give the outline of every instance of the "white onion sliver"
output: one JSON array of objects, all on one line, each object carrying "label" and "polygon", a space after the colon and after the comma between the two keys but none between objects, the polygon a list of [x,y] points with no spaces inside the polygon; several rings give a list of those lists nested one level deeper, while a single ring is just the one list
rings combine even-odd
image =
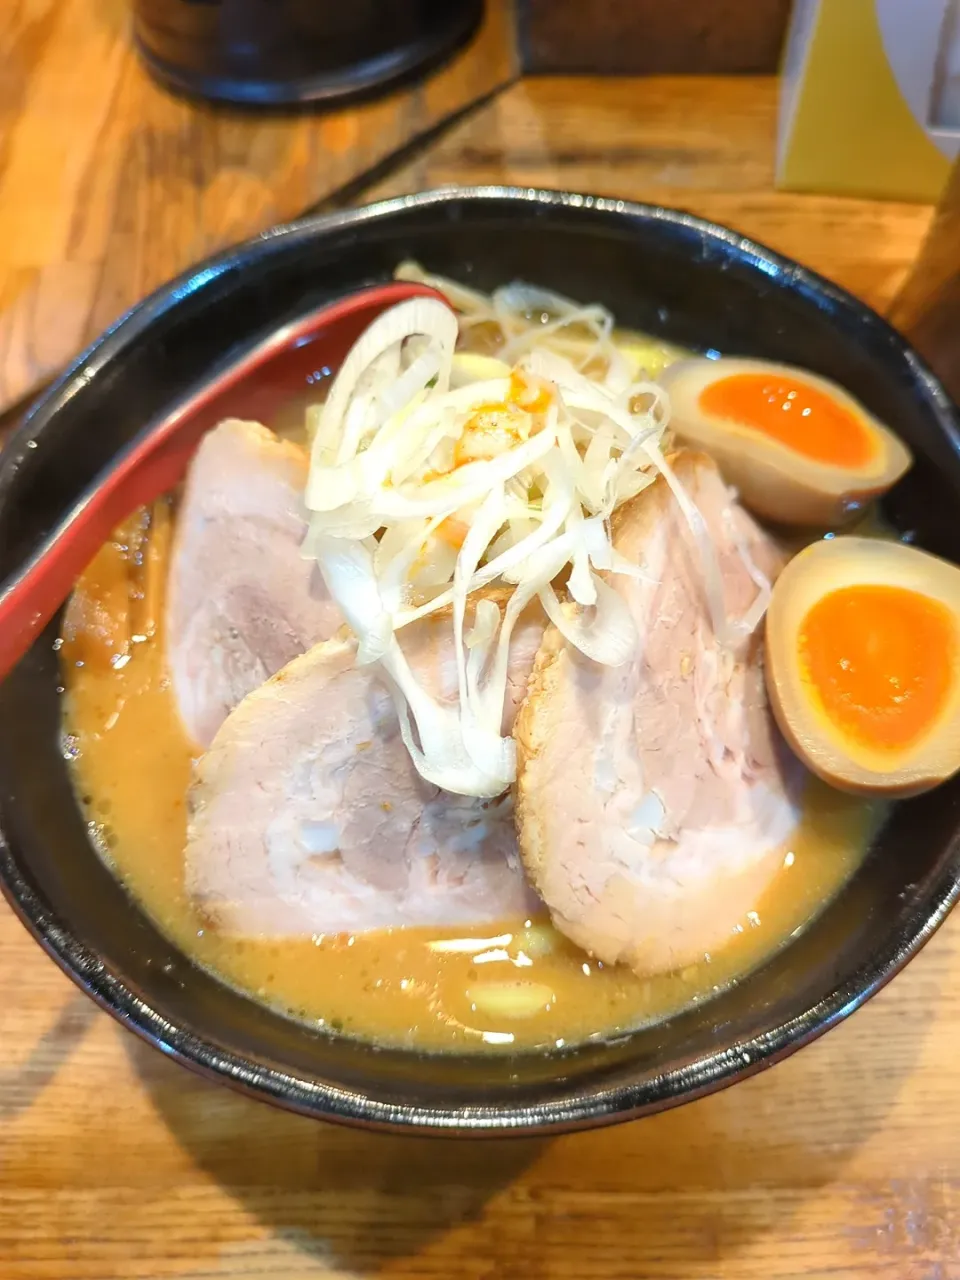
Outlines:
[{"label": "white onion sliver", "polygon": [[593,577],[598,602],[592,610],[585,610],[561,605],[552,586],[548,583],[541,588],[539,597],[549,618],[568,641],[593,661],[612,667],[623,665],[637,652],[638,636],[633,619],[625,602],[612,588],[601,579]]},{"label": "white onion sliver", "polygon": [[[626,602],[601,575],[614,573],[645,582],[649,575],[614,549],[608,528],[611,512],[662,474],[680,507],[703,564],[705,595],[715,632],[724,644],[757,624],[767,601],[763,586],[744,619],[726,620],[716,552],[701,514],[668,465],[662,450],[670,403],[656,383],[634,380],[636,367],[613,342],[613,318],[607,310],[524,285],[505,287],[489,298],[408,264],[397,274],[439,287],[462,311],[461,325],[491,325],[496,357],[455,358],[459,321],[440,300],[412,299],[383,313],[357,341],[335,380],[314,431],[305,500],[310,519],[303,554],[314,557],[358,642],[357,662],[379,662],[390,684],[405,745],[422,777],[453,792],[491,798],[515,780],[516,745],[501,733],[511,637],[521,613],[535,597],[568,641],[597,663],[618,666],[635,654],[638,634]],[[420,685],[403,652],[402,629],[451,605],[458,702],[439,702]],[[525,403],[509,365],[519,355],[519,384],[545,387],[546,402]],[[504,607],[475,593],[496,585],[512,588]],[[569,604],[562,604],[553,583],[566,567]],[[470,423],[470,461],[458,457],[457,445]],[[588,378],[582,371],[595,356],[601,363]],[[636,409],[642,395],[650,407]]]}]

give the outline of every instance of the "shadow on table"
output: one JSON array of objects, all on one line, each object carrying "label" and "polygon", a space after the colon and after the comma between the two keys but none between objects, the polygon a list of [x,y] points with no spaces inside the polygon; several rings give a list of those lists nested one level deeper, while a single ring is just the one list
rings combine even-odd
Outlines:
[{"label": "shadow on table", "polygon": [[[608,1277],[657,1275],[667,1280],[712,1276],[721,1259],[735,1257],[760,1237],[789,1238],[792,1218],[826,1185],[843,1180],[843,1168],[886,1120],[923,1047],[940,968],[928,965],[925,956],[889,990],[844,1026],[776,1069],[705,1100],[628,1126],[561,1138],[470,1141],[405,1138],[349,1130],[282,1113],[194,1077],[130,1037],[128,1049],[160,1115],[194,1160],[283,1243],[324,1264],[367,1275],[431,1248],[431,1265],[456,1269],[458,1255],[468,1274],[530,1279],[556,1272],[562,1256],[564,1274]],[[460,1232],[456,1242],[443,1240],[454,1228]]]},{"label": "shadow on table", "polygon": [[416,1255],[432,1239],[457,1226],[482,1219],[488,1200],[520,1178],[547,1145],[546,1140],[441,1140],[366,1132],[292,1115],[201,1079],[174,1065],[134,1037],[126,1037],[128,1052],[160,1115],[190,1157],[281,1239],[335,1267],[373,1273],[392,1258]]},{"label": "shadow on table", "polygon": [[0,1124],[9,1121],[29,1108],[40,1096],[74,1052],[97,1014],[96,1006],[81,994],[74,991],[68,995],[53,1022],[39,1036],[22,1061],[15,1066],[0,1068]]}]

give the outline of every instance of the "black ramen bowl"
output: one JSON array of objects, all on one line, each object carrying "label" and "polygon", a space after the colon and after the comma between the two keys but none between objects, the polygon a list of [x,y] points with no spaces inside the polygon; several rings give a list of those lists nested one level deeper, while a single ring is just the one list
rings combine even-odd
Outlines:
[{"label": "black ramen bowl", "polygon": [[[0,688],[0,879],[8,900],[44,948],[77,983],[124,1024],[186,1065],[258,1097],[310,1115],[386,1128],[462,1134],[578,1128],[634,1117],[695,1098],[757,1072],[808,1042],[854,1010],[908,961],[942,921],[960,892],[960,779],[897,807],[855,875],[810,927],[737,985],[698,1007],[622,1037],[564,1051],[498,1056],[439,1056],[383,1048],[307,1029],[230,990],[194,965],[164,938],[103,866],[90,844],[61,752],[55,621]],[[907,441],[917,464],[886,501],[886,514],[901,533],[937,554],[960,561],[960,438],[957,415],[943,391],[901,337],[873,312],[822,278],[736,234],[679,212],[584,196],[526,190],[435,191],[274,230],[199,267],[145,301],[96,343],[34,409],[0,459],[0,581],[10,575],[68,506],[144,425],[205,379],[222,359],[299,313],[367,284],[386,280],[404,257],[485,289],[517,277],[611,307],[620,322],[687,346],[763,357],[801,365],[840,382]]]}]

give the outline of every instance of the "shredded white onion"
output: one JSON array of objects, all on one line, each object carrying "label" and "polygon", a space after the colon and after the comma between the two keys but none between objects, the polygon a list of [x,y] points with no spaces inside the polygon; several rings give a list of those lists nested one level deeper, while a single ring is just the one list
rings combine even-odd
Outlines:
[{"label": "shredded white onion", "polygon": [[[706,598],[717,637],[728,638],[759,618],[766,601],[737,623],[727,623],[716,555],[703,519],[661,452],[670,412],[665,392],[617,350],[610,312],[525,285],[507,285],[489,297],[407,267],[402,274],[439,284],[461,316],[437,299],[416,298],[385,311],[363,334],[348,355],[319,414],[311,410],[313,434],[305,501],[311,518],[303,554],[316,559],[330,591],[358,639],[357,662],[380,662],[391,684],[404,743],[423,778],[450,791],[487,798],[501,794],[516,778],[515,743],[501,733],[511,635],[523,610],[535,597],[568,641],[595,662],[619,666],[635,652],[637,632],[627,605],[601,574],[645,575],[612,547],[608,521],[614,509],[662,475],[679,503],[702,559]],[[456,704],[439,702],[418,684],[396,634],[412,622],[450,606],[459,697]],[[459,331],[480,324],[492,325],[500,340],[490,357],[455,353]],[[513,589],[504,608],[480,596],[468,615],[469,597],[495,585]],[[567,568],[567,604],[562,603],[554,581]]]}]

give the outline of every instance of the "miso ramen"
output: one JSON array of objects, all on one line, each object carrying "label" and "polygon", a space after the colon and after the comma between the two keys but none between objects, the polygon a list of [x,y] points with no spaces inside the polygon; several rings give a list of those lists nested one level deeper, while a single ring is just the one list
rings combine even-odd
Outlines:
[{"label": "miso ramen", "polygon": [[820,531],[775,530],[748,515],[709,454],[685,446],[662,381],[688,354],[614,326],[608,312],[521,285],[487,296],[429,277],[450,300],[381,315],[351,354],[322,404],[296,390],[274,424],[222,423],[203,440],[182,489],[127,519],[78,582],[63,619],[64,745],[94,844],[132,896],[185,955],[240,992],[312,1027],[428,1051],[517,1051],[569,1046],[661,1020],[735,983],[805,927],[856,870],[885,811],[882,796],[836,791],[790,751],[777,729],[764,688],[763,616],[784,562]]}]

